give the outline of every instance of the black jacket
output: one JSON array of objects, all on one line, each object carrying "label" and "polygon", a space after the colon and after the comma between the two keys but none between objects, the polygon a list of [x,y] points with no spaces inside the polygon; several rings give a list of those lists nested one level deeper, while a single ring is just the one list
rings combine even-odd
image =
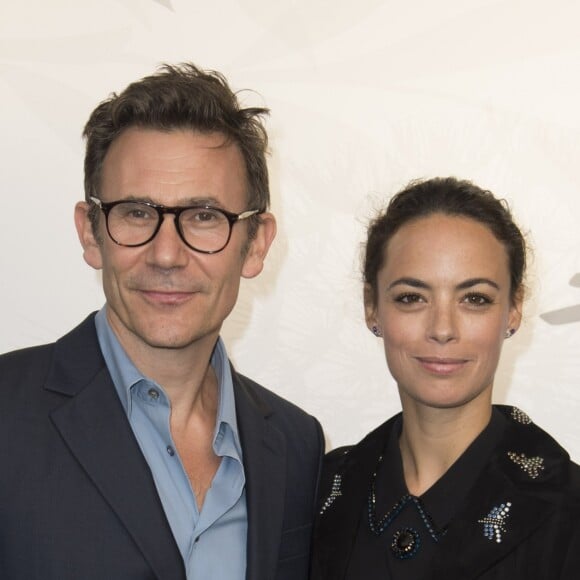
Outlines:
[{"label": "black jacket", "polygon": [[[501,438],[438,545],[429,576],[420,580],[519,580],[578,580],[580,576],[580,468],[570,461],[568,454],[546,433],[530,421],[525,414],[514,407],[495,407],[508,417],[508,424]],[[345,578],[358,527],[368,495],[371,478],[386,439],[396,422],[396,417],[383,424],[354,447],[338,450],[328,456],[321,485],[321,514],[315,527],[313,561],[311,580],[340,580]],[[501,544],[484,537],[481,518],[488,513],[490,506],[496,506],[508,498],[512,505]],[[527,458],[538,457],[543,459],[543,471],[525,470],[508,453],[524,454]],[[372,570],[364,580],[373,580]]]}]

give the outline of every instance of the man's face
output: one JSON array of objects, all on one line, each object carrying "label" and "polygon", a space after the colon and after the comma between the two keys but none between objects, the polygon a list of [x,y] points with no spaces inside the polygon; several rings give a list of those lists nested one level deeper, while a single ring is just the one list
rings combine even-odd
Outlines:
[{"label": "man's face", "polygon": [[[127,352],[134,355],[152,349],[186,349],[202,342],[213,345],[223,322],[234,306],[238,293],[240,277],[254,277],[261,271],[266,253],[275,234],[274,216],[265,213],[255,238],[248,243],[247,220],[234,224],[229,244],[217,254],[202,254],[187,247],[177,233],[172,215],[166,215],[159,231],[153,240],[141,247],[125,247],[115,244],[107,234],[104,215],[100,213],[97,238],[93,234],[88,216],[88,204],[82,202],[77,205],[75,219],[87,263],[102,272],[109,321]],[[236,213],[251,209],[247,207],[247,178],[243,158],[236,144],[225,144],[222,134],[204,134],[178,130],[168,132],[130,127],[112,143],[103,163],[100,198],[105,202],[127,199],[146,201],[168,206],[183,206],[202,202]]]}]

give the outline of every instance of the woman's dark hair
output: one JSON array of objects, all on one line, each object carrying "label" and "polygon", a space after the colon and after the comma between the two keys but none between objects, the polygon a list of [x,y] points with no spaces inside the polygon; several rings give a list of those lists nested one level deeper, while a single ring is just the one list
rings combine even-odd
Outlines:
[{"label": "woman's dark hair", "polygon": [[437,213],[446,215],[470,218],[487,227],[504,246],[508,256],[508,264],[510,275],[510,297],[513,303],[522,290],[526,265],[526,242],[520,230],[514,221],[506,201],[497,199],[491,192],[480,188],[471,182],[450,177],[438,178],[421,181],[414,181],[392,198],[385,211],[381,212],[369,225],[364,260],[364,280],[376,300],[377,292],[377,276],[384,263],[386,246],[394,234],[404,225],[411,221]]}]

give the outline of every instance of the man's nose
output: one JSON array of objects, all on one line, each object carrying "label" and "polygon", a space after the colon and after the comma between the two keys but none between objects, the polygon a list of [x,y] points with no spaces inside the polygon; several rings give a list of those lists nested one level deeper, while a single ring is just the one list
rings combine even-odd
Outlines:
[{"label": "man's nose", "polygon": [[187,262],[189,250],[179,235],[175,216],[171,214],[163,215],[160,227],[157,233],[149,245],[149,261],[151,264],[165,269],[184,266]]}]

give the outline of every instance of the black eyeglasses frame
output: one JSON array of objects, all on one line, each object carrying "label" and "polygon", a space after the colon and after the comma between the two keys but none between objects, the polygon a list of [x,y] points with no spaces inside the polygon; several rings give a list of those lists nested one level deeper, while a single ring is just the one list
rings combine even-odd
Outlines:
[{"label": "black eyeglasses frame", "polygon": [[[115,244],[125,247],[140,247],[152,241],[159,231],[163,222],[163,216],[171,213],[174,217],[174,224],[177,232],[180,238],[187,247],[197,252],[205,254],[215,254],[223,251],[230,241],[234,224],[258,214],[263,213],[263,210],[248,210],[237,214],[208,204],[199,204],[187,206],[166,206],[146,201],[131,199],[122,199],[110,202],[105,202],[93,196],[89,196],[90,201],[98,207],[104,213],[107,232],[110,238]],[[223,246],[219,249],[210,251],[198,249],[187,242],[181,228],[179,217],[184,211],[193,209],[205,209],[219,212],[227,219],[229,226],[229,230],[227,238]],[[132,203],[145,205],[155,210],[159,217],[157,225],[150,237],[146,241],[136,244],[124,244],[117,241],[112,235],[109,229],[109,213],[114,207],[126,203]]]}]

